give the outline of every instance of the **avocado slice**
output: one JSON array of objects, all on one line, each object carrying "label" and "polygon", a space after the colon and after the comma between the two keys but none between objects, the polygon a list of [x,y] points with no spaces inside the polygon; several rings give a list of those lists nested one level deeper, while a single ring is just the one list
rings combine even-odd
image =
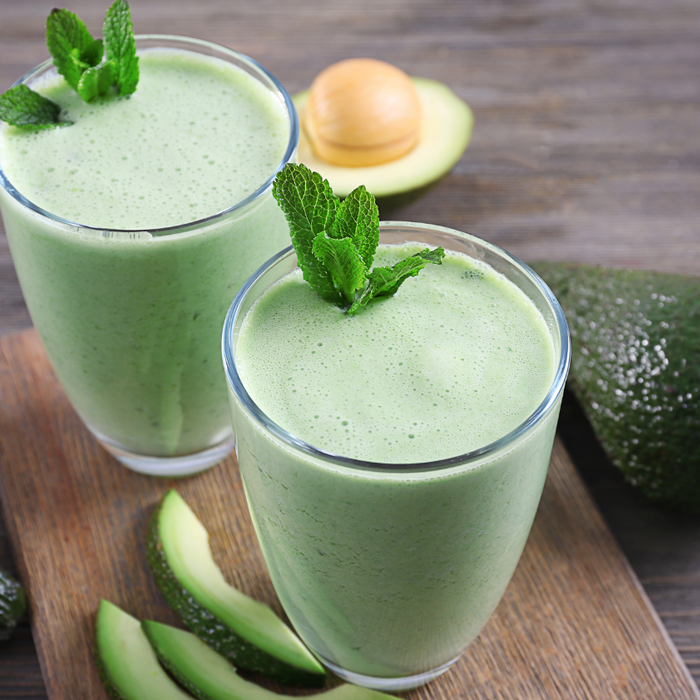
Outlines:
[{"label": "avocado slice", "polygon": [[691,513],[700,513],[700,278],[646,271],[615,269],[571,264],[533,263],[534,267],[550,286],[559,300],[569,321],[573,350],[569,385],[582,405],[603,447],[628,480],[649,498],[663,505]]},{"label": "avocado slice", "polygon": [[[278,700],[292,697],[278,694],[263,688],[240,677],[232,665],[193,634],[154,621],[143,621],[142,628],[161,662],[183,687],[200,700]],[[386,700],[393,697],[375,691],[346,684],[312,696],[318,700]]]},{"label": "avocado slice", "polygon": [[[318,158],[314,153],[306,136],[301,129],[298,151],[298,160],[327,179],[336,195],[344,198],[359,185],[363,185],[376,197],[383,197],[409,191],[426,185],[442,176],[454,166],[466,148],[470,140],[474,121],[471,109],[448,87],[440,82],[423,78],[411,77],[419,95],[422,111],[420,138],[418,144],[407,154],[395,160],[378,165],[361,167],[345,167],[331,164]],[[309,94],[307,90],[294,95],[293,100],[301,119]]]},{"label": "avocado slice", "polygon": [[182,691],[170,678],[161,667],[153,650],[142,630],[139,621],[108,601],[101,599],[97,615],[95,635],[96,640],[95,657],[100,677],[108,696],[113,700],[191,700],[191,696]]},{"label": "avocado slice", "polygon": [[168,602],[188,627],[212,648],[236,664],[238,668],[265,676],[283,683],[305,687],[317,687],[325,684],[325,670],[291,630],[269,607],[250,598],[228,584],[213,559],[206,530],[189,507],[176,491],[170,490],[162,500],[151,518],[147,542],[148,560],[156,582]]}]

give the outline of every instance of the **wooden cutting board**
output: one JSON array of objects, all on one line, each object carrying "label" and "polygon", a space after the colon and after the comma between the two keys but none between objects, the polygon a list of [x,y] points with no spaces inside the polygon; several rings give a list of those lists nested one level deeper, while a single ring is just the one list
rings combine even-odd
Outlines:
[{"label": "wooden cutting board", "polygon": [[[37,335],[30,331],[0,339],[0,496],[21,577],[29,593],[33,633],[50,699],[105,698],[92,659],[93,620],[99,599],[105,597],[138,617],[178,624],[151,579],[146,562],[144,541],[150,510],[169,488],[177,488],[210,531],[214,555],[230,583],[281,612],[262,560],[247,510],[234,458],[203,474],[184,480],[163,480],[130,473],[97,445],[71,409],[50,368]],[[637,581],[587,493],[561,443],[557,442],[539,511],[523,557],[500,606],[480,636],[451,670],[429,685],[404,695],[411,699],[484,698],[664,699],[700,698],[700,694]]]}]

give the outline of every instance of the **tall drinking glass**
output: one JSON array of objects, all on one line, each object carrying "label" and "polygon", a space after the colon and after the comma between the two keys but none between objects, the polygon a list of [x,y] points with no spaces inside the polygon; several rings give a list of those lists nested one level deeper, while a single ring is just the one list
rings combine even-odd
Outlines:
[{"label": "tall drinking glass", "polygon": [[[164,168],[154,168],[154,159],[160,158],[169,179],[163,184],[158,215],[181,205],[193,180],[211,177],[213,185],[198,194],[200,200],[225,186],[232,172],[244,177],[260,139],[271,139],[260,113],[247,114],[251,143],[246,143],[239,163],[222,163],[220,173],[214,171],[222,154],[207,148],[183,168],[168,160],[186,145],[196,145],[210,126],[227,117],[227,110],[198,99],[206,77],[231,74],[231,85],[244,85],[276,115],[275,150],[239,199],[219,199],[211,214],[188,219],[189,213],[166,225],[112,228],[84,222],[84,210],[122,188],[128,190],[112,209],[136,210],[144,193],[136,186],[113,185],[114,191],[100,192],[89,184],[89,165],[70,153],[65,157],[76,160],[67,194],[75,187],[84,187],[84,200],[72,205],[73,216],[62,217],[41,207],[8,176],[10,158],[23,158],[7,148],[0,150],[0,207],[13,259],[26,303],[59,380],[80,417],[100,442],[126,466],[149,475],[176,476],[197,472],[220,461],[233,447],[229,407],[219,351],[223,318],[237,290],[257,267],[289,242],[288,227],[270,192],[276,171],[295,156],[299,126],[291,99],[278,80],[252,59],[221,46],[191,38],[151,35],[136,37],[142,66],[146,53],[155,67],[147,76],[144,71],[134,96],[112,100],[114,109],[130,109],[144,124],[135,126],[135,139],[151,128],[155,138],[130,155],[134,171],[152,169],[154,181]],[[158,82],[158,66],[181,72],[184,87],[195,92],[169,96]],[[174,116],[187,100],[196,116],[166,138],[157,119]],[[24,75],[16,84],[43,85],[56,73],[50,60]],[[56,130],[49,136],[59,139],[77,134],[89,124],[89,110],[71,126]],[[106,146],[104,136],[90,141],[95,152]],[[159,90],[154,104],[146,105],[147,91]],[[224,80],[222,89],[206,87],[215,97],[230,88]],[[202,211],[199,201],[193,201],[188,211]],[[50,172],[45,176],[49,188],[54,185]],[[115,129],[127,128],[118,120]]]},{"label": "tall drinking glass", "polygon": [[[548,334],[551,374],[546,374],[540,398],[524,421],[492,442],[439,461],[399,464],[347,458],[305,442],[271,420],[252,399],[240,374],[241,328],[247,313],[271,285],[295,269],[296,257],[291,248],[277,255],[255,273],[235,298],[225,322],[222,349],[230,393],[238,459],[252,517],[269,572],[284,609],[304,642],[334,672],[351,682],[379,689],[401,690],[425,683],[446,670],[476,637],[499,602],[517,564],[533,522],[548,467],[562,394],[571,358],[568,328],[559,304],[541,279],[527,266],[499,248],[467,234],[431,225],[389,222],[381,225],[380,243],[399,245],[414,241],[458,252],[485,263],[513,283],[541,314],[543,337]],[[391,396],[365,397],[389,408]],[[357,381],[350,369],[341,379],[346,387]],[[318,417],[318,406],[308,405],[309,423]],[[246,339],[246,363],[254,361],[252,347]],[[429,355],[437,362],[446,349],[437,348]],[[304,324],[308,319],[290,316],[286,322]],[[371,341],[360,350],[355,344],[349,353],[365,352]],[[366,308],[359,313],[371,315],[378,309]],[[463,421],[474,420],[465,407]],[[484,415],[494,409],[484,403]],[[263,305],[259,314],[274,307]]]}]

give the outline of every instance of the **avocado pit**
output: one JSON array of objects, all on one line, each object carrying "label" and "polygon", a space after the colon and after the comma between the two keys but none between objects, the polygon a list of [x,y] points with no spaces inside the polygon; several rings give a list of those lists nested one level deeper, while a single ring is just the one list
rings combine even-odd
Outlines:
[{"label": "avocado pit", "polygon": [[421,105],[417,90],[411,80],[402,70],[385,62],[367,58],[345,60],[328,67],[318,75],[312,84],[302,122],[312,148],[318,157],[332,164],[348,167],[372,166],[395,160],[414,148],[420,138]]}]

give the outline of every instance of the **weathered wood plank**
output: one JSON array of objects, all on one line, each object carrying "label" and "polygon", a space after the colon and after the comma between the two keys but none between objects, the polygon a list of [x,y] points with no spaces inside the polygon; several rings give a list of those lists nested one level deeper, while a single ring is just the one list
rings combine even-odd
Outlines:
[{"label": "weathered wood plank", "polygon": [[582,411],[572,396],[565,394],[559,425],[560,434],[570,454],[576,455],[576,466],[659,615],[696,681],[700,681],[700,616],[700,523],[698,519],[680,515],[661,508],[645,499],[623,480],[622,476],[608,461]]},{"label": "weathered wood plank", "polygon": [[[149,574],[144,544],[148,518],[155,504],[169,488],[177,487],[211,533],[212,549],[227,578],[241,590],[281,611],[259,552],[234,458],[195,478],[180,481],[151,479],[122,468],[93,440],[74,413],[52,373],[35,332],[31,331],[0,339],[0,493],[10,535],[32,606],[32,622],[49,698],[102,697],[93,657],[93,620],[99,598],[106,597],[138,617],[175,623],[176,617],[163,600]],[[561,445],[557,441],[547,482],[531,535],[515,575],[499,607],[476,642],[449,672],[426,687],[407,693],[410,699],[552,697],[698,700],[700,694]]]}]

